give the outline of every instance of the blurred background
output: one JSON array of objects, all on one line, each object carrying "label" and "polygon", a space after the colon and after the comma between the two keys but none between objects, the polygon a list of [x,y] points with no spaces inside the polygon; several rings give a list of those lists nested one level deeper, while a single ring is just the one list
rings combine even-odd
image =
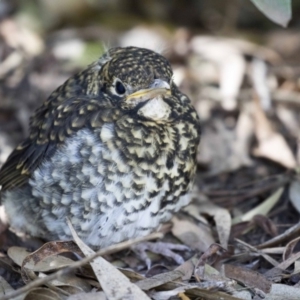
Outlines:
[{"label": "blurred background", "polygon": [[[211,197],[218,197],[212,192],[216,189],[233,189],[246,182],[275,175],[296,168],[300,120],[300,1],[293,1],[293,17],[287,29],[275,24],[260,12],[250,1],[232,0],[192,0],[188,1],[134,0],[29,0],[25,1],[0,0],[0,166],[11,151],[28,133],[28,121],[34,110],[48,97],[50,93],[70,76],[98,58],[107,48],[132,45],[149,48],[162,53],[171,61],[174,71],[174,80],[193,102],[201,118],[203,133],[198,157],[199,169],[196,188],[204,192]],[[232,206],[231,198],[225,197]]]}]

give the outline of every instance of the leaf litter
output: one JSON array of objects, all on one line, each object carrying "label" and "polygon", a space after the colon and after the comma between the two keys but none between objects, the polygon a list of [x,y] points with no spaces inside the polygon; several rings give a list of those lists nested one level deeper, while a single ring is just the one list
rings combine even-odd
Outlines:
[{"label": "leaf litter", "polygon": [[[6,232],[1,235],[0,278],[1,285],[0,299],[67,299],[71,300],[90,299],[261,299],[300,299],[299,237],[300,227],[298,220],[300,205],[299,171],[300,159],[299,133],[300,123],[300,87],[296,68],[290,65],[289,74],[285,73],[285,60],[273,49],[239,39],[205,36],[179,29],[174,33],[174,43],[166,54],[174,66],[176,79],[182,90],[190,96],[201,117],[203,133],[198,155],[198,169],[192,203],[173,218],[167,229],[148,238],[186,246],[190,249],[178,253],[184,261],[181,265],[167,258],[149,253],[153,266],[148,270],[144,262],[139,260],[130,247],[146,238],[122,243],[96,253],[79,240],[74,231],[74,242],[51,241],[36,249],[25,243],[26,237],[22,237],[18,245],[8,246]],[[15,17],[0,23],[0,33],[4,49],[0,61],[1,92],[0,107],[0,163],[2,164],[16,142],[26,135],[28,118],[34,108],[58,85],[73,73],[83,62],[76,61],[91,38],[102,45],[102,38],[106,35],[113,37],[114,43],[125,45],[140,41],[139,35],[146,33],[158,44],[171,38],[165,31],[149,26],[134,28],[121,34],[101,28],[101,39],[98,34],[98,26],[71,31],[71,37],[60,43],[63,31],[54,32],[52,44],[44,40],[39,33],[27,28],[22,28]],[[24,95],[21,105],[14,93]],[[70,50],[77,47],[76,53]]]}]

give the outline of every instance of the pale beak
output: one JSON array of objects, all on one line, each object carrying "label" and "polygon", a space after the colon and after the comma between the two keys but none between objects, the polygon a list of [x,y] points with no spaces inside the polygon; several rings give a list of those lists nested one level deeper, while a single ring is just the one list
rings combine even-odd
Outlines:
[{"label": "pale beak", "polygon": [[143,89],[139,90],[134,93],[131,94],[126,97],[126,101],[132,101],[141,102],[155,98],[156,96],[163,95],[169,95],[171,94],[170,87],[169,83],[160,79],[155,79],[152,85],[147,89]]}]

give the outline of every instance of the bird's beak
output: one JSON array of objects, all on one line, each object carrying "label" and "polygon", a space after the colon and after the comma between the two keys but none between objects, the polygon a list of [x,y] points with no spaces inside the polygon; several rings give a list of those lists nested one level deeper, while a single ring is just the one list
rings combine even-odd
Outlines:
[{"label": "bird's beak", "polygon": [[169,83],[160,79],[155,79],[153,83],[148,89],[142,89],[135,92],[127,96],[126,101],[133,102],[141,102],[155,98],[156,96],[163,95],[169,95],[171,94],[170,87]]}]

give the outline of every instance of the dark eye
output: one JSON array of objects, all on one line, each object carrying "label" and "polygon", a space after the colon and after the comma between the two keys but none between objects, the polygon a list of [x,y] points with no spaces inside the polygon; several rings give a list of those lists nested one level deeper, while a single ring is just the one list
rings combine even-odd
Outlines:
[{"label": "dark eye", "polygon": [[117,81],[116,84],[115,88],[117,93],[120,95],[121,95],[125,94],[126,90],[123,84],[121,83],[123,82]]}]

